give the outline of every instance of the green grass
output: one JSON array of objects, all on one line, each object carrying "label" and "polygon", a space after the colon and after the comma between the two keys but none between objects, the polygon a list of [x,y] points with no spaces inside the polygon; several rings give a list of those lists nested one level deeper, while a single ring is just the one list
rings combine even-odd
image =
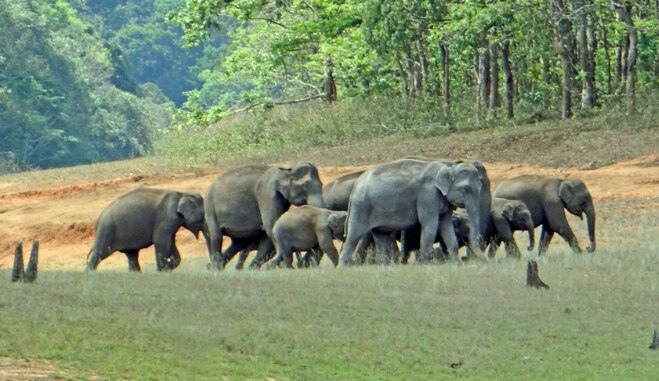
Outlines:
[{"label": "green grass", "polygon": [[[265,380],[432,380],[449,378],[518,380],[539,379],[653,379],[659,371],[658,353],[648,350],[652,327],[659,326],[657,307],[659,249],[654,238],[659,231],[654,201],[607,201],[599,204],[599,250],[594,254],[573,255],[560,240],[553,241],[548,255],[539,259],[540,277],[552,287],[548,290],[529,289],[525,285],[526,262],[497,258],[490,263],[451,265],[370,266],[336,269],[325,266],[312,270],[234,271],[212,273],[205,269],[206,260],[188,260],[172,274],[132,274],[124,271],[76,272],[41,272],[35,284],[9,284],[9,270],[1,271],[0,277],[7,282],[0,296],[0,356],[52,360],[58,365],[58,376],[72,379],[191,380]],[[570,221],[580,237],[585,229],[577,219]]]}]

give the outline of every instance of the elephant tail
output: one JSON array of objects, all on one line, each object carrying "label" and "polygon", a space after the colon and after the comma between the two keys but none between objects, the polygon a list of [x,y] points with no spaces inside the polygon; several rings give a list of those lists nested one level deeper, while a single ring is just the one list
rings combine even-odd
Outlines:
[{"label": "elephant tail", "polygon": [[89,263],[89,259],[91,254],[92,254],[93,250],[93,246],[92,249],[91,247],[86,257],[86,263]]}]

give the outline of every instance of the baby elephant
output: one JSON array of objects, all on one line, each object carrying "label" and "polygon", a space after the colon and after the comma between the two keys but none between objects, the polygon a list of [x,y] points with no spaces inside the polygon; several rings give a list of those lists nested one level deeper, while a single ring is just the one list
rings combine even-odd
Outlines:
[{"label": "baby elephant", "polygon": [[96,223],[95,241],[87,257],[87,269],[95,270],[100,262],[117,250],[126,254],[130,271],[140,271],[138,256],[139,250],[154,245],[156,254],[156,271],[171,271],[179,265],[181,257],[175,245],[175,235],[181,226],[192,232],[198,238],[199,231],[205,231],[203,197],[197,193],[185,193],[168,190],[141,187],[124,194],[107,206],[101,213]]},{"label": "baby elephant", "polygon": [[[485,228],[485,235],[483,238],[486,244],[489,244],[488,256],[493,257],[502,241],[505,245],[506,255],[519,258],[521,254],[513,235],[514,231],[522,231],[526,230],[528,232],[529,242],[528,251],[532,250],[535,242],[533,221],[530,211],[524,203],[518,200],[510,200],[493,196],[491,204],[490,217],[487,225]],[[467,245],[469,234],[469,219],[467,213],[462,209],[457,209],[453,215],[453,222],[460,247]]]},{"label": "baby elephant", "polygon": [[345,240],[344,234],[347,211],[337,211],[306,205],[286,211],[276,222],[273,228],[273,239],[277,254],[270,266],[275,267],[283,261],[286,268],[292,268],[292,255],[293,251],[310,250],[319,247],[321,251],[327,254],[335,266],[338,264],[338,253],[333,243],[333,239]]}]

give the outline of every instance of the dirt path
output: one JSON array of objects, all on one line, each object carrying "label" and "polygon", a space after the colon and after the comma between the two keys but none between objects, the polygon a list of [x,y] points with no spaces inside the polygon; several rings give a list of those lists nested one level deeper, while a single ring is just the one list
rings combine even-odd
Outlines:
[{"label": "dirt path", "polygon": [[[85,256],[92,244],[95,220],[102,209],[116,197],[138,186],[143,185],[204,193],[207,187],[218,174],[212,173],[203,175],[168,175],[156,177],[135,176],[88,183],[74,183],[54,188],[40,188],[12,193],[13,184],[0,181],[0,268],[9,268],[15,243],[22,240],[29,249],[29,241],[39,239],[41,244],[40,268],[55,270],[83,270],[85,262]],[[580,178],[587,184],[596,201],[619,199],[654,199],[650,207],[659,209],[659,153],[592,170],[540,168],[508,163],[485,163],[494,187],[502,180],[517,175],[535,173]],[[177,238],[182,257],[207,256],[204,240],[197,241],[188,232],[181,230]],[[350,171],[366,168],[370,166],[348,166],[344,167],[320,167],[321,179],[326,182]],[[101,264],[101,268],[126,267],[124,255],[113,255]],[[153,252],[148,250],[141,255],[141,262],[148,265],[153,262]]]}]

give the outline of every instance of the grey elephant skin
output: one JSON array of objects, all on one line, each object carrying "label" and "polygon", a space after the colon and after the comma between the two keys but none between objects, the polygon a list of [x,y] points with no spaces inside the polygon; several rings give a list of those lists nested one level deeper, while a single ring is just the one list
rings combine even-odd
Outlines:
[{"label": "grey elephant skin", "polygon": [[[244,166],[226,172],[218,176],[211,184],[206,192],[205,214],[209,235],[208,245],[211,268],[220,270],[238,252],[258,243],[257,255],[250,264],[250,268],[258,268],[274,255],[274,247],[271,239],[274,223],[291,205],[300,206],[307,204],[323,208],[322,187],[317,168],[309,162],[301,161],[291,168],[262,165]],[[233,241],[226,251],[222,252],[222,238],[225,234]]]},{"label": "grey elephant skin", "polygon": [[534,226],[542,226],[539,248],[539,254],[545,253],[554,233],[558,233],[570,246],[575,253],[582,251],[572,230],[567,221],[564,210],[583,219],[585,213],[587,220],[587,226],[590,243],[587,250],[592,253],[596,248],[595,228],[596,220],[596,215],[592,197],[586,186],[580,179],[563,179],[549,176],[531,175],[523,175],[503,181],[494,190],[492,194],[496,197],[519,200],[525,203],[532,215]]},{"label": "grey elephant skin", "polygon": [[325,184],[322,191],[323,197],[324,207],[331,210],[348,211],[349,199],[357,179],[367,170],[360,170],[358,171],[350,172],[341,176],[330,182]]},{"label": "grey elephant skin", "polygon": [[[410,156],[403,159],[421,160],[429,163],[435,161],[449,165],[454,165],[464,163],[473,165],[477,170],[479,174],[479,180],[481,185],[478,197],[479,198],[480,210],[479,220],[481,237],[485,237],[489,235],[492,229],[490,216],[489,212],[491,207],[492,197],[490,180],[485,167],[480,161],[474,160],[467,160],[435,159],[418,156]],[[484,249],[485,242],[484,239],[481,243],[481,249]],[[404,253],[407,248],[403,248]]]},{"label": "grey elephant skin", "polygon": [[[486,244],[489,244],[488,256],[493,257],[502,241],[505,245],[506,255],[514,257],[520,257],[521,253],[513,235],[514,231],[527,231],[529,240],[528,251],[534,250],[535,241],[534,226],[532,216],[526,205],[521,201],[493,197],[490,212],[490,221],[483,237]],[[454,214],[454,224],[460,247],[467,245],[469,234],[469,218],[465,210],[459,209]]]},{"label": "grey elephant skin", "polygon": [[198,193],[186,193],[169,190],[142,187],[131,191],[119,197],[104,209],[97,220],[94,243],[88,255],[87,266],[88,270],[95,270],[101,261],[116,251],[122,252],[127,256],[129,271],[140,271],[138,256],[140,249],[155,245],[157,271],[171,271],[179,265],[181,258],[175,243],[175,236],[180,227],[184,227],[198,237],[199,232],[204,230],[204,204],[202,196]]},{"label": "grey elephant skin", "polygon": [[278,219],[273,227],[273,239],[277,255],[271,263],[271,267],[278,266],[282,261],[285,267],[292,268],[292,255],[293,251],[320,249],[320,253],[327,254],[334,265],[338,265],[338,253],[333,243],[333,239],[344,240],[345,223],[347,216],[347,211],[337,211],[305,205],[300,207],[288,210]]},{"label": "grey elephant skin", "polygon": [[480,171],[473,164],[461,163],[453,165],[437,161],[429,162],[411,159],[402,159],[389,163],[382,164],[368,170],[357,180],[350,199],[346,232],[346,240],[341,252],[340,265],[348,265],[359,240],[369,233],[373,234],[378,250],[390,242],[387,233],[408,230],[417,225],[421,228],[419,261],[424,262],[428,261],[434,240],[438,231],[446,244],[451,258],[455,260],[457,256],[457,242],[452,221],[452,210],[456,207],[465,207],[471,217],[470,222],[471,233],[470,244],[479,256],[481,252],[480,225],[480,215],[481,203],[479,196],[481,189]]}]

